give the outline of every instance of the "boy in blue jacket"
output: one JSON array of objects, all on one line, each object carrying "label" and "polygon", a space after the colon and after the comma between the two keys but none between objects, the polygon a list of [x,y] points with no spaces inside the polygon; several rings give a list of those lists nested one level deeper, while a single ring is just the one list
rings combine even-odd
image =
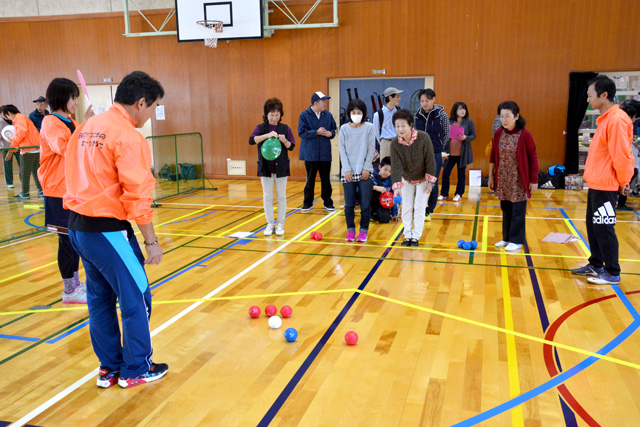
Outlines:
[{"label": "boy in blue jacket", "polygon": [[392,191],[391,168],[391,158],[388,156],[381,159],[378,171],[373,173],[373,193],[370,200],[372,216],[373,218],[381,223],[387,223],[391,221],[391,219],[396,219],[398,214],[398,205],[394,204],[391,208],[385,208],[380,205],[379,199],[381,194],[387,191]]},{"label": "boy in blue jacket", "polygon": [[302,212],[310,212],[313,208],[314,193],[316,177],[319,171],[321,182],[321,196],[324,202],[324,210],[331,212],[336,211],[331,197],[332,193],[330,178],[330,172],[332,156],[330,139],[334,137],[337,129],[336,123],[331,113],[326,110],[326,101],[329,97],[318,91],[311,96],[311,106],[300,114],[299,120],[298,133],[301,139],[299,159],[304,161],[307,175],[304,191],[304,198]]}]

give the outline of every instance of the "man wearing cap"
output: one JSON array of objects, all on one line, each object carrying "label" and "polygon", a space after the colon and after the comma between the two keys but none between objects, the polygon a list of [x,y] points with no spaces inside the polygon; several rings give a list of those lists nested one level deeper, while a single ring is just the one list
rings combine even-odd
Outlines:
[{"label": "man wearing cap", "polygon": [[39,133],[41,129],[41,124],[44,117],[50,113],[47,109],[47,104],[46,100],[43,96],[39,96],[36,100],[32,101],[36,104],[36,109],[28,115],[29,119],[34,123]]},{"label": "man wearing cap", "polygon": [[396,111],[401,99],[400,93],[404,92],[394,87],[390,87],[384,90],[383,94],[385,106],[373,115],[373,122],[376,133],[376,139],[379,143],[379,153],[381,159],[391,155],[391,141],[398,135],[392,121],[392,116]]},{"label": "man wearing cap", "polygon": [[336,211],[331,197],[332,191],[330,180],[330,172],[332,156],[330,139],[334,137],[337,128],[336,123],[331,113],[325,110],[326,106],[326,101],[329,97],[318,91],[311,96],[311,106],[300,114],[299,120],[298,133],[301,139],[301,145],[299,159],[304,161],[307,175],[304,191],[304,199],[302,212],[310,212],[313,208],[314,193],[316,177],[319,171],[321,182],[321,196],[324,202],[324,210],[331,212]]}]

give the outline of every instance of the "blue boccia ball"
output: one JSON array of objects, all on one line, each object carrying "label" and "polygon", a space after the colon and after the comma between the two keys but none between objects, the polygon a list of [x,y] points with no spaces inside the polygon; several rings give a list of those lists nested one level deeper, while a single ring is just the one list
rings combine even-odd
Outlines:
[{"label": "blue boccia ball", "polygon": [[473,240],[469,243],[471,244],[471,249],[476,249],[478,245],[477,241]]},{"label": "blue boccia ball", "polygon": [[466,242],[463,240],[459,240],[457,244],[458,248],[463,248],[463,246]]},{"label": "blue boccia ball", "polygon": [[289,342],[293,342],[297,340],[298,334],[297,330],[293,328],[288,328],[287,330],[286,328],[284,335],[285,339]]},{"label": "blue boccia ball", "polygon": [[396,204],[400,204],[402,201],[402,197],[400,196],[395,196],[393,199],[394,203]]},{"label": "blue boccia ball", "polygon": [[463,249],[468,250],[469,250],[473,247],[472,246],[470,242],[464,242],[463,245]]}]

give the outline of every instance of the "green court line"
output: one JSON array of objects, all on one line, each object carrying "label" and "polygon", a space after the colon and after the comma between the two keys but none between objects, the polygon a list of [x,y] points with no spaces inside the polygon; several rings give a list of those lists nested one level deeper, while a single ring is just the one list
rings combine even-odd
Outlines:
[{"label": "green court line", "polygon": [[[473,228],[472,239],[477,241],[476,237],[477,229],[479,214],[480,201],[479,199],[476,203],[476,209]],[[473,265],[474,261],[474,257],[475,251],[472,250],[470,253],[469,258],[468,264]]]}]

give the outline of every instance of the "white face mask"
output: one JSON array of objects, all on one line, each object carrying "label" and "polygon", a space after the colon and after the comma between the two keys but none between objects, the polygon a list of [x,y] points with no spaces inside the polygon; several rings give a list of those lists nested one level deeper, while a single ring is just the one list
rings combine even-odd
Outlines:
[{"label": "white face mask", "polygon": [[358,124],[362,121],[363,117],[363,115],[359,115],[353,114],[351,116],[351,121],[356,124]]}]

